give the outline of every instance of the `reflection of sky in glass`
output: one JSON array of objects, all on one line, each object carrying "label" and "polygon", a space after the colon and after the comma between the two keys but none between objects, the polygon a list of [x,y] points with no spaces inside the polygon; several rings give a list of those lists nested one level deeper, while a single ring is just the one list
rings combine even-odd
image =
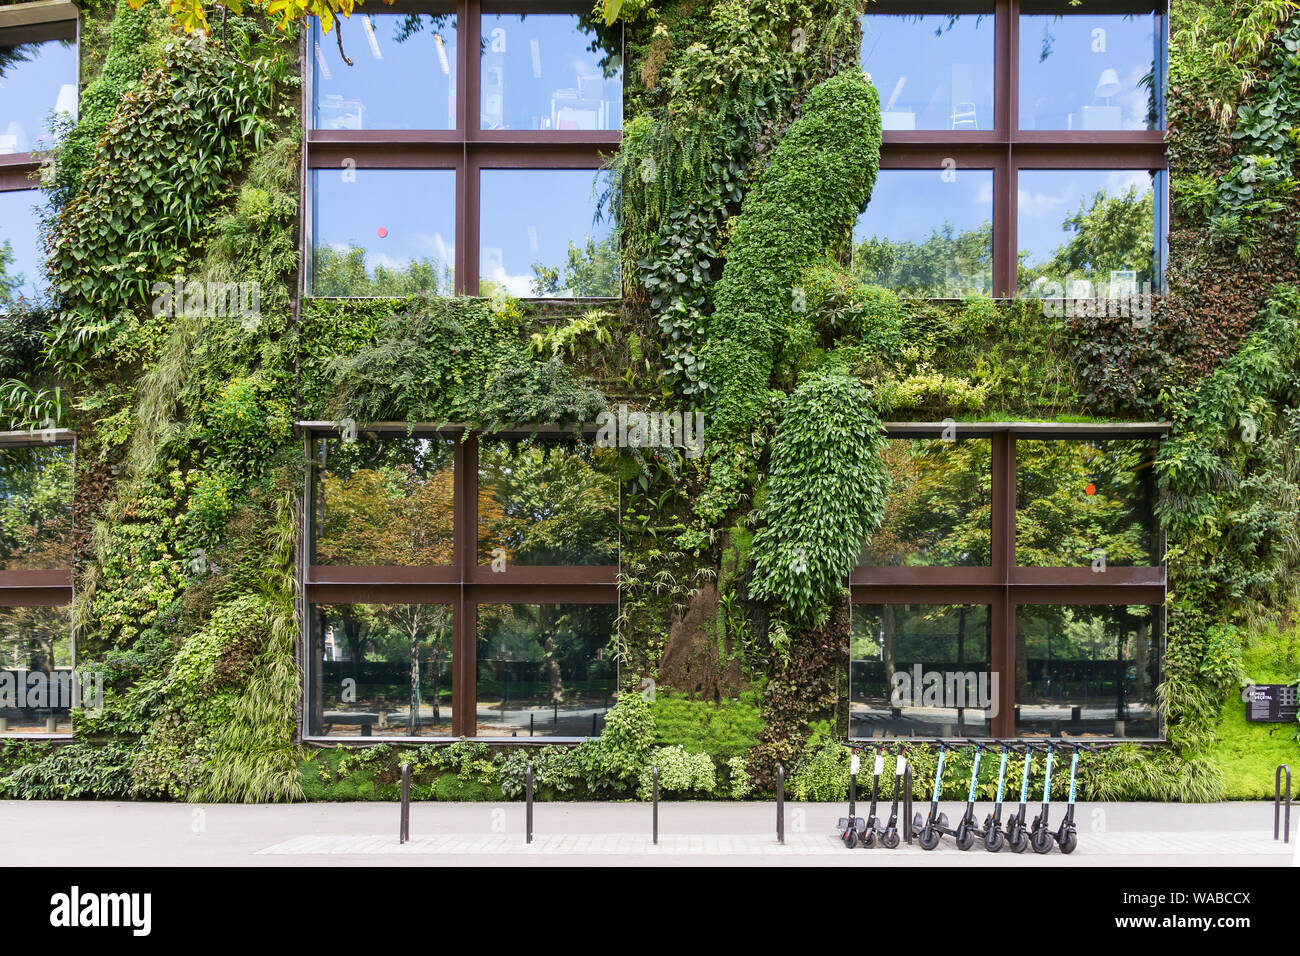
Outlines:
[{"label": "reflection of sky in glass", "polygon": [[[450,270],[454,264],[455,176],[454,170],[313,170],[313,246],[328,246],[341,253],[351,248],[363,249],[367,274],[372,276],[377,265],[396,271],[416,261],[433,260],[438,264],[440,277],[443,269]],[[320,288],[319,271],[313,281]]]},{"label": "reflection of sky in glass", "polygon": [[873,236],[886,238],[894,242],[905,241],[922,243],[948,222],[958,234],[977,228],[993,218],[993,191],[992,170],[959,169],[948,174],[956,176],[953,182],[944,181],[944,170],[880,170],[868,208],[858,217],[854,230],[854,244]]},{"label": "reflection of sky in glass", "polygon": [[407,16],[387,14],[373,15],[360,14],[337,22],[343,25],[344,49],[354,65],[349,66],[341,60],[335,34],[322,35],[318,25],[313,30],[315,129],[450,129],[455,127],[456,21],[455,15],[419,16],[420,30],[399,41]]},{"label": "reflection of sky in glass", "polygon": [[48,133],[49,114],[57,109],[75,115],[77,99],[77,55],[75,42],[60,40],[50,40],[16,47],[0,47],[3,51],[19,50],[24,60],[9,64],[0,77],[0,154],[20,153],[51,147]]},{"label": "reflection of sky in glass", "polygon": [[1085,15],[1020,17],[1020,55],[1019,124],[1022,129],[1057,130],[1140,130],[1148,128],[1149,88],[1141,80],[1153,71],[1155,15]]},{"label": "reflection of sky in glass", "polygon": [[5,272],[11,280],[21,274],[23,281],[17,291],[19,295],[30,298],[43,294],[46,289],[46,283],[38,234],[38,220],[34,207],[41,199],[38,190],[0,191],[0,244],[7,240],[15,260],[6,266]]},{"label": "reflection of sky in glass", "polygon": [[993,105],[994,17],[989,14],[954,17],[943,15],[864,15],[860,61],[863,69],[871,74],[880,96],[884,129],[994,129]]},{"label": "reflection of sky in glass", "polygon": [[482,170],[481,172],[480,276],[520,298],[532,296],[533,263],[540,263],[564,271],[570,242],[582,249],[588,237],[598,242],[610,238],[614,228],[607,219],[595,223],[596,202],[593,182],[604,182],[607,174],[588,170]]},{"label": "reflection of sky in glass", "polygon": [[484,15],[482,19],[481,129],[551,129],[570,130],[617,129],[621,127],[621,71],[606,79],[599,63],[603,54],[588,51],[592,38],[578,30],[579,16],[566,14]]},{"label": "reflection of sky in glass", "polygon": [[[1090,207],[1097,192],[1103,189],[1110,197],[1121,196],[1133,185],[1139,196],[1152,189],[1152,176],[1145,170],[1022,170],[1018,174],[1018,200],[1017,243],[1019,251],[1028,253],[1024,261],[1027,266],[1041,265],[1049,260],[1057,248],[1065,244],[1076,234],[1061,225],[1066,218],[1078,212],[1082,203]],[[1149,261],[1130,265],[1133,270],[1151,269]]]}]

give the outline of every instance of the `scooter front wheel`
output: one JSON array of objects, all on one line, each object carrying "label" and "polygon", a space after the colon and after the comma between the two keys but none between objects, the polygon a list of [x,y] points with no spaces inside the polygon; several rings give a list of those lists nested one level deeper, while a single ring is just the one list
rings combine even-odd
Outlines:
[{"label": "scooter front wheel", "polygon": [[919,831],[919,843],[922,849],[927,851],[934,850],[938,845],[940,841],[940,833],[928,824]]},{"label": "scooter front wheel", "polygon": [[1071,854],[1077,846],[1077,836],[1074,830],[1068,830],[1059,841],[1060,849],[1063,854]]},{"label": "scooter front wheel", "polygon": [[955,844],[959,850],[966,851],[970,849],[974,843],[974,834],[963,824],[959,824],[955,836]]},{"label": "scooter front wheel", "polygon": [[1007,845],[1014,853],[1023,853],[1027,847],[1029,842],[1023,830],[1018,830],[1014,835],[1007,838]]},{"label": "scooter front wheel", "polygon": [[887,849],[896,849],[900,843],[900,837],[897,829],[888,829],[880,836],[880,842],[881,846]]},{"label": "scooter front wheel", "polygon": [[857,846],[858,840],[856,829],[850,828],[843,836],[843,843],[847,848],[852,849]]},{"label": "scooter front wheel", "polygon": [[1004,846],[1006,841],[1002,832],[997,829],[991,829],[985,834],[984,844],[987,851],[992,852],[999,852]]},{"label": "scooter front wheel", "polygon": [[1030,841],[1035,852],[1041,854],[1045,854],[1050,852],[1054,841],[1051,832],[1044,828],[1040,828],[1034,831]]},{"label": "scooter front wheel", "polygon": [[870,848],[874,847],[877,841],[877,836],[874,830],[868,829],[865,834],[861,837],[861,845],[865,848]]}]

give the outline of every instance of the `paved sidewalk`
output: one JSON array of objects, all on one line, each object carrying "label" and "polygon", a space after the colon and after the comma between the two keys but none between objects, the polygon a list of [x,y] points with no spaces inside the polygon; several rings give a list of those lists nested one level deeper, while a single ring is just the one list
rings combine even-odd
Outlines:
[{"label": "paved sidewalk", "polygon": [[[1270,803],[1194,804],[1079,804],[1079,848],[1070,856],[957,850],[948,838],[932,853],[905,844],[897,849],[846,850],[830,831],[843,805],[787,804],[785,846],[775,841],[775,811],[773,803],[665,803],[660,805],[660,843],[650,842],[650,806],[636,803],[540,803],[535,806],[534,843],[525,843],[523,804],[416,803],[412,806],[411,843],[397,843],[398,805],[385,803],[271,805],[267,806],[70,802],[0,802],[0,852],[10,865],[322,866],[571,865],[798,865],[883,866],[940,865],[998,867],[1129,865],[1289,866],[1295,864],[1294,846],[1272,841],[1272,807]],[[960,815],[961,805],[944,804],[950,819]],[[980,820],[990,808],[981,804],[976,810]]]}]

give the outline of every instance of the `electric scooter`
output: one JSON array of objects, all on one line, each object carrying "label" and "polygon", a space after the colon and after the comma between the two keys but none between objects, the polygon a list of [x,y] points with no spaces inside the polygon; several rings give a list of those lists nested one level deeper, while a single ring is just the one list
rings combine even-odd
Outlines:
[{"label": "electric scooter", "polygon": [[954,842],[958,849],[965,851],[971,848],[977,835],[983,836],[976,822],[974,808],[982,753],[985,748],[979,741],[967,739],[974,747],[973,763],[968,792],[968,798],[964,813],[954,832]]},{"label": "electric scooter", "polygon": [[1009,815],[1006,825],[1006,845],[1015,853],[1022,853],[1028,845],[1028,838],[1026,830],[1026,812],[1032,763],[1032,749],[1030,745],[1024,744],[1024,760],[1018,810]]},{"label": "electric scooter", "polygon": [[883,829],[879,831],[879,842],[882,847],[889,849],[896,849],[900,844],[900,837],[898,829],[899,802],[907,765],[907,751],[906,747],[900,747],[896,760],[896,779],[890,817]]},{"label": "electric scooter", "polygon": [[1054,836],[1057,843],[1062,853],[1067,854],[1072,853],[1077,845],[1077,833],[1075,821],[1075,807],[1077,772],[1080,749],[1095,753],[1097,749],[1078,742],[1074,742],[1069,745],[1073,750],[1071,763],[1068,805],[1066,814]]},{"label": "electric scooter", "polygon": [[[1001,820],[1008,760],[1008,744],[1004,741],[998,741],[1000,748],[1000,762],[994,810],[992,814],[986,815],[982,828],[971,827],[971,832],[977,837],[982,838],[986,850],[990,852],[999,852],[1005,844],[1006,840],[1001,828],[1002,824]],[[984,745],[988,751],[993,749]],[[971,741],[979,746],[979,742]]]},{"label": "electric scooter", "polygon": [[1040,811],[1033,821],[1030,832],[1030,844],[1036,853],[1044,854],[1049,852],[1053,844],[1053,837],[1049,822],[1051,799],[1051,782],[1054,754],[1054,743],[1050,740],[1045,744],[1046,760],[1043,794]]},{"label": "electric scooter", "polygon": [[875,845],[878,835],[882,830],[880,818],[877,814],[880,778],[883,772],[885,747],[881,746],[875,746],[871,801],[870,807],[866,820],[866,832],[862,839],[863,846],[869,848]]},{"label": "electric scooter", "polygon": [[838,819],[837,830],[844,845],[851,849],[857,846],[860,841],[865,842],[867,827],[866,821],[856,815],[856,791],[857,777],[860,767],[860,750],[850,745],[851,757],[848,816]]},{"label": "electric scooter", "polygon": [[923,819],[921,813],[916,813],[913,822],[913,829],[917,832],[921,849],[932,850],[936,848],[944,834],[954,835],[955,831],[950,828],[947,815],[939,811],[939,803],[944,765],[946,758],[946,743],[939,738],[939,752],[932,801],[928,816]]}]

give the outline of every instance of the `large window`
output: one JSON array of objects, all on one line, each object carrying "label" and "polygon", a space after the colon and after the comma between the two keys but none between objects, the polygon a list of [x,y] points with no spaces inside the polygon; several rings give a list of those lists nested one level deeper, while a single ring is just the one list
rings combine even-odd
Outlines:
[{"label": "large window", "polygon": [[1153,695],[1161,673],[1166,579],[1163,537],[1156,519],[1152,464],[1165,426],[1157,424],[948,423],[888,425],[887,459],[894,482],[881,530],[868,542],[851,578],[850,733],[856,737],[1060,735],[1155,739],[1163,733]]},{"label": "large window", "polygon": [[41,150],[50,149],[58,120],[76,118],[78,71],[76,37],[76,8],[70,3],[51,2],[0,7],[0,313],[16,298],[35,299],[44,296],[46,285],[36,208],[42,201],[37,189]]},{"label": "large window", "polygon": [[65,735],[71,733],[71,708],[78,700],[73,686],[74,644],[68,609],[72,596],[72,546],[73,438],[70,433],[52,429],[34,434],[24,432],[0,433],[0,734],[35,735]]},{"label": "large window", "polygon": [[863,18],[861,61],[879,90],[884,128],[879,183],[855,231],[855,269],[862,277],[910,295],[948,297],[986,290],[997,296],[1106,297],[1161,290],[1167,203],[1163,125],[1167,23],[1165,0],[954,0],[926,3],[879,0]]},{"label": "large window", "polygon": [[342,39],[313,27],[308,162],[311,170],[309,294],[320,296],[395,296],[409,293],[511,295],[543,298],[616,297],[621,289],[613,224],[596,216],[605,183],[598,167],[619,146],[622,120],[622,28],[609,28],[590,14],[590,5],[558,2],[537,5],[473,0],[453,5],[399,3],[338,21]]},{"label": "large window", "polygon": [[309,738],[506,736],[576,739],[599,733],[618,689],[612,644],[617,600],[619,486],[614,452],[567,433],[522,432],[481,439],[458,430],[381,425],[356,431],[323,423],[302,424],[310,460],[306,532],[308,554],[304,585],[307,603],[308,690],[304,734]]}]

